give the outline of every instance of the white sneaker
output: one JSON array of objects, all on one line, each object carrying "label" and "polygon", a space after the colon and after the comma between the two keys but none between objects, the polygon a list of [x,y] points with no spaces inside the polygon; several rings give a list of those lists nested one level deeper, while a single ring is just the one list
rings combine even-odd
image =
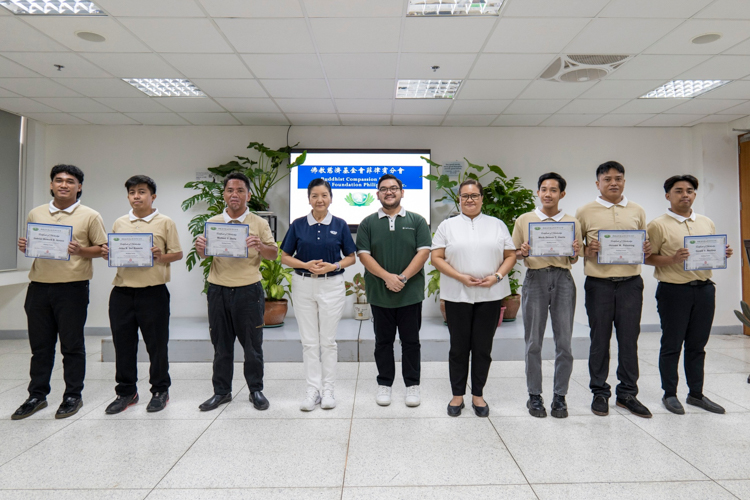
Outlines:
[{"label": "white sneaker", "polygon": [[415,407],[419,406],[421,402],[420,393],[420,389],[419,385],[414,385],[406,388],[406,393],[405,402],[406,406],[411,407]]},{"label": "white sneaker", "polygon": [[332,389],[324,389],[321,400],[321,409],[332,409],[336,407],[336,401],[334,397],[334,393]]},{"label": "white sneaker", "polygon": [[315,409],[316,405],[320,403],[321,401],[320,395],[317,389],[308,386],[305,398],[300,405],[300,411],[311,411]]},{"label": "white sneaker", "polygon": [[378,386],[378,391],[376,397],[376,401],[378,405],[383,406],[387,406],[391,404],[391,396],[392,388],[388,386],[384,386],[380,385],[382,386]]}]

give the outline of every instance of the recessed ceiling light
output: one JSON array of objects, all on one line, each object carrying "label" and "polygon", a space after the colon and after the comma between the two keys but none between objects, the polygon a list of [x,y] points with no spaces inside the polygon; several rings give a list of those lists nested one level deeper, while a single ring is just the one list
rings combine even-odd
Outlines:
[{"label": "recessed ceiling light", "polygon": [[407,11],[407,16],[434,16],[457,15],[492,15],[497,16],[503,3],[503,0],[409,0]]},{"label": "recessed ceiling light", "polygon": [[694,44],[706,44],[714,42],[720,39],[722,35],[718,33],[709,33],[694,37],[691,41]]},{"label": "recessed ceiling light", "polygon": [[422,98],[429,99],[450,99],[454,98],[460,85],[463,80],[398,80],[396,98],[409,99],[418,99]]},{"label": "recessed ceiling light", "polygon": [[149,79],[127,78],[122,79],[142,92],[152,97],[206,97],[206,94],[188,80],[182,79]]},{"label": "recessed ceiling light", "polygon": [[730,82],[730,80],[676,80],[667,83],[640,97],[641,99],[648,98],[692,98],[710,91],[722,86]]},{"label": "recessed ceiling light", "polygon": [[77,37],[78,37],[86,41],[93,42],[103,42],[106,40],[105,37],[96,33],[85,31],[80,31],[75,33]]},{"label": "recessed ceiling light", "polygon": [[106,16],[105,12],[91,1],[71,0],[0,0],[0,6],[4,7],[17,15],[86,15],[84,16],[99,15]]}]

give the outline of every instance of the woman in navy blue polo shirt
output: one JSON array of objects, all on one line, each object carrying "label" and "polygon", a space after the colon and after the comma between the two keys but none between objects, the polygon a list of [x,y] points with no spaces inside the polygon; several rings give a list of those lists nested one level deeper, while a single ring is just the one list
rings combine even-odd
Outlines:
[{"label": "woman in navy blue polo shirt", "polygon": [[334,216],[327,210],[332,201],[331,185],[322,178],[312,180],[308,186],[308,197],[312,210],[310,214],[293,221],[282,243],[282,263],[293,268],[292,296],[303,348],[303,358],[307,383],[306,395],[300,406],[301,411],[313,411],[318,403],[324,409],[333,409],[336,405],[334,391],[337,357],[336,330],[345,305],[344,268],[354,264],[356,247],[347,224],[344,220]]}]

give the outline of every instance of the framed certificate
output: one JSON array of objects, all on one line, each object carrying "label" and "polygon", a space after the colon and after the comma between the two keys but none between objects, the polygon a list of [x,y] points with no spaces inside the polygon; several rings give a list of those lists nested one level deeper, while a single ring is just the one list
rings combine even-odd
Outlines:
[{"label": "framed certificate", "polygon": [[575,222],[531,222],[529,225],[529,235],[530,257],[571,257],[575,255],[573,247],[573,243],[575,239]]},{"label": "framed certificate", "polygon": [[207,241],[206,244],[205,255],[210,256],[236,258],[247,258],[248,254],[248,249],[246,241],[249,234],[249,226],[242,224],[234,224],[206,222],[204,235]]},{"label": "framed certificate", "polygon": [[597,261],[599,264],[632,265],[643,264],[645,259],[643,251],[643,246],[646,240],[646,230],[600,230],[598,233],[598,240],[600,244]]},{"label": "framed certificate", "polygon": [[688,249],[690,254],[688,258],[684,263],[684,271],[693,271],[719,269],[727,269],[726,249],[727,241],[727,235],[706,235],[704,236],[688,236],[684,237],[684,248]]},{"label": "framed certificate", "polygon": [[153,267],[153,254],[151,250],[153,246],[153,233],[108,233],[108,240],[109,256],[108,263],[109,267]]},{"label": "framed certificate", "polygon": [[29,222],[27,225],[27,242],[25,256],[30,258],[34,258],[70,261],[70,255],[68,251],[69,244],[72,240],[72,226],[62,225],[42,224]]}]

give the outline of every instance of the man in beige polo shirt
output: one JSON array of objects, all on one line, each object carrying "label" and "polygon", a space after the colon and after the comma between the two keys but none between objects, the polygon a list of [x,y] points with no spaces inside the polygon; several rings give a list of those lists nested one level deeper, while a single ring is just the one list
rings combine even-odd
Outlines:
[{"label": "man in beige polo shirt", "polygon": [[[643,208],[627,199],[623,194],[625,183],[625,169],[619,162],[609,161],[599,166],[596,171],[597,187],[600,193],[596,200],[579,208],[575,216],[580,222],[584,243],[585,303],[589,322],[591,342],[589,360],[590,388],[594,396],[591,407],[593,414],[605,416],[609,413],[608,400],[611,396],[610,386],[607,382],[610,357],[610,342],[613,322],[618,343],[618,362],[617,377],[620,382],[616,388],[617,406],[625,408],[635,415],[646,418],[652,417],[649,410],[637,400],[639,371],[637,349],[642,308],[643,281],[640,275],[642,266],[633,264],[598,264],[598,254],[600,247],[597,234],[601,230],[646,230],[646,216]],[[646,240],[643,246],[644,257],[648,257],[651,250],[650,243]]]},{"label": "man in beige polo shirt", "polygon": [[[85,353],[84,330],[89,299],[89,281],[93,276],[92,259],[101,256],[101,247],[107,240],[102,218],[97,212],[80,203],[84,173],[73,165],[56,165],[50,172],[52,201],[36,208],[28,214],[27,222],[44,224],[72,226],[72,240],[68,246],[69,260],[34,259],[29,276],[30,281],[24,307],[27,315],[29,340],[32,353],[30,369],[29,397],[10,418],[17,420],[28,417],[47,405],[46,397],[50,391],[50,379],[54,364],[57,338],[59,334],[63,365],[64,382],[66,386],[62,402],[54,418],[64,418],[74,415],[83,405],[81,395],[85,374]],[[18,250],[25,253],[28,242],[27,238],[18,238]]]},{"label": "man in beige polo shirt", "polygon": [[[250,198],[250,181],[243,173],[234,172],[225,177],[223,194],[227,207],[223,214],[211,218],[208,222],[245,224],[249,226],[249,235],[246,240],[248,251],[247,258],[213,257],[208,280],[208,312],[211,340],[215,350],[212,379],[214,395],[199,406],[201,411],[210,411],[231,400],[235,337],[239,340],[244,350],[244,373],[250,393],[250,400],[256,409],[265,410],[270,406],[263,394],[263,355],[262,351],[264,304],[264,293],[260,283],[261,277],[259,268],[262,258],[273,260],[278,257],[278,250],[267,222],[249,211],[247,204]],[[195,247],[200,257],[205,259],[206,237],[200,236],[196,239]]]},{"label": "man in beige polo shirt", "polygon": [[[725,409],[703,395],[705,348],[709,338],[715,310],[715,285],[711,280],[712,270],[686,271],[684,263],[691,254],[685,246],[685,237],[716,234],[714,223],[707,217],[696,214],[692,208],[699,182],[693,175],[680,175],[668,178],[664,185],[666,199],[670,202],[670,208],[648,224],[648,233],[653,252],[646,260],[647,264],[655,266],[654,275],[659,282],[656,292],[657,307],[660,317],[662,332],[659,367],[664,395],[662,400],[666,409],[676,414],[684,414],[684,410],[677,397],[679,359],[684,345],[684,370],[689,391],[686,403],[714,413],[724,413]],[[734,251],[726,245],[726,258],[731,257]]]},{"label": "man in beige polo shirt", "polygon": [[[171,384],[168,359],[170,296],[166,283],[170,281],[170,264],[181,259],[183,255],[175,223],[152,206],[156,196],[156,183],[149,176],[137,175],[128,179],[125,184],[128,200],[132,208],[129,213],[117,219],[113,226],[113,233],[151,233],[153,267],[118,267],[109,301],[109,316],[116,357],[116,399],[105,410],[105,414],[117,414],[138,402],[137,381],[137,353],[140,329],[149,355],[150,367],[150,381],[152,397],[146,408],[146,412],[158,412],[165,408],[169,400],[168,390]],[[109,259],[108,245],[103,245],[102,258]]]}]

